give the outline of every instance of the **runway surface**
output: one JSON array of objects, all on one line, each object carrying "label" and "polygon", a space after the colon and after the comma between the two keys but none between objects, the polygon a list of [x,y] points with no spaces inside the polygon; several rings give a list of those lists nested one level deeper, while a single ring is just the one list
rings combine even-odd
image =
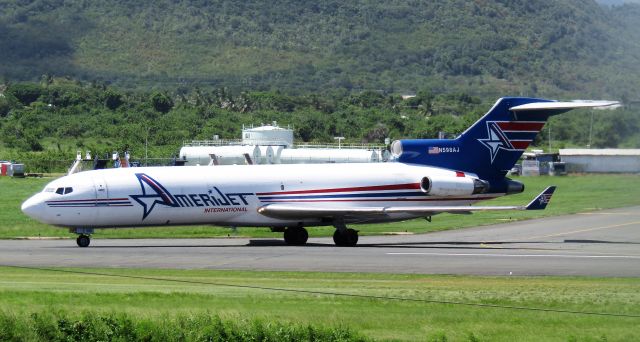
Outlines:
[{"label": "runway surface", "polygon": [[73,240],[0,240],[0,265],[28,266],[210,269],[317,271],[488,275],[570,275],[636,277],[640,276],[640,206],[617,209],[426,234],[395,236],[361,236],[358,247],[335,247],[331,238],[311,238],[307,246],[296,247],[285,245],[282,240],[270,239],[137,239],[131,240],[93,239],[90,248],[78,248]]}]

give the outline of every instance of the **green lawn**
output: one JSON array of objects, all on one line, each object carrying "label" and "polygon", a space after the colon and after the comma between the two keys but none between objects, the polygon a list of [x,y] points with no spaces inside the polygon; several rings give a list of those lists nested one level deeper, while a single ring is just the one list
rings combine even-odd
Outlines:
[{"label": "green lawn", "polygon": [[[357,226],[361,234],[381,234],[391,232],[408,232],[419,233],[503,222],[507,220],[518,220],[588,211],[607,208],[640,205],[640,175],[576,175],[564,177],[522,177],[517,179],[527,185],[524,193],[505,197],[483,203],[492,205],[525,204],[548,185],[558,185],[551,203],[545,211],[491,212],[476,213],[472,215],[455,215],[445,214],[434,216],[431,223],[421,219],[395,223]],[[65,230],[41,224],[23,215],[19,208],[21,203],[32,194],[41,190],[50,179],[14,179],[0,176],[0,238],[33,237],[74,237]],[[269,229],[247,228],[238,228],[235,232],[225,228],[206,226],[189,226],[185,227],[169,227],[134,229],[110,229],[97,231],[94,238],[170,238],[239,236],[262,237],[281,237],[281,233],[272,233]],[[335,228],[329,227],[309,228],[310,236],[330,236]]]},{"label": "green lawn", "polygon": [[[0,309],[15,315],[26,315],[36,312],[66,312],[73,316],[87,312],[124,313],[136,319],[160,319],[182,315],[210,314],[233,320],[250,319],[331,327],[346,327],[355,332],[372,338],[384,340],[402,340],[559,341],[631,341],[640,337],[640,318],[534,311],[423,302],[350,297],[312,293],[286,292],[255,288],[262,287],[426,300],[474,303],[550,309],[640,315],[640,279],[615,279],[552,277],[484,277],[294,272],[261,272],[194,270],[90,269],[64,269],[73,272],[90,272],[95,274],[68,273],[0,267]],[[103,276],[94,273],[179,280],[172,281]]]}]

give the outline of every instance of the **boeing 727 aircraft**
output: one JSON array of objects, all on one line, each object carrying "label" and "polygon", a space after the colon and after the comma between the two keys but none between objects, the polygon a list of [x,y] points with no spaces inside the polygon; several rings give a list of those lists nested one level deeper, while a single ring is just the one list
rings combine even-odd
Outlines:
[{"label": "boeing 727 aircraft", "polygon": [[347,224],[386,222],[433,216],[440,213],[467,213],[492,210],[532,210],[545,208],[555,188],[550,186],[526,206],[471,206],[476,202],[522,192],[524,185],[505,176],[543,127],[549,117],[577,108],[588,108],[614,105],[618,102],[561,102],[529,98],[500,98],[488,113],[455,139],[398,140],[393,143],[391,149],[398,162],[366,164],[233,165],[227,166],[151,167],[107,169],[82,172],[57,179],[22,204],[22,212],[41,222],[67,228],[78,234],[77,246],[87,247],[94,229],[105,228],[200,224],[267,227],[284,232],[285,243],[302,246],[309,238],[305,227],[331,225],[335,227],[334,241],[337,246],[355,246],[358,240],[358,232]]}]

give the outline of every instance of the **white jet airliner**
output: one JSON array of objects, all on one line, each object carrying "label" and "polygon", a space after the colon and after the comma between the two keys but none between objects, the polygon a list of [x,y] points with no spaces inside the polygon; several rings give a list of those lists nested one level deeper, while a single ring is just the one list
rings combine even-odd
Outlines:
[{"label": "white jet airliner", "polygon": [[94,229],[105,228],[200,224],[227,226],[271,227],[275,231],[283,231],[286,244],[304,245],[309,235],[304,227],[330,225],[335,226],[334,241],[337,246],[353,246],[357,244],[358,233],[346,224],[386,222],[433,216],[440,213],[467,213],[491,210],[533,210],[545,208],[555,188],[550,186],[526,206],[471,206],[477,202],[524,191],[524,184],[508,179],[506,175],[543,126],[549,117],[576,108],[588,108],[614,105],[618,102],[563,102],[526,98],[501,98],[486,115],[455,139],[427,139],[394,141],[391,148],[397,162],[365,164],[232,165],[226,166],[159,167],[122,168],[88,171],[66,176],[53,181],[22,204],[22,211],[39,222],[67,228],[78,235],[77,246],[87,247]]}]

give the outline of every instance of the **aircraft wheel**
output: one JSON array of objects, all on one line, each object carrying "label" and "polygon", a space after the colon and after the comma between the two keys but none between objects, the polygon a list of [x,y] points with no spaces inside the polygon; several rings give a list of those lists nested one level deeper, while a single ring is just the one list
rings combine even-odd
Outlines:
[{"label": "aircraft wheel", "polygon": [[79,235],[76,241],[78,246],[81,247],[88,247],[90,244],[90,237],[86,235]]},{"label": "aircraft wheel", "polygon": [[336,229],[333,235],[333,239],[336,246],[344,246],[345,244],[344,234],[343,234],[338,230]]},{"label": "aircraft wheel", "polygon": [[341,232],[338,230],[335,231],[333,237],[334,243],[338,246],[345,246],[352,247],[357,245],[358,239],[358,231],[350,228],[343,232]]},{"label": "aircraft wheel", "polygon": [[308,233],[306,229],[301,227],[288,227],[284,232],[284,238],[285,242],[289,245],[305,245],[308,239]]}]

